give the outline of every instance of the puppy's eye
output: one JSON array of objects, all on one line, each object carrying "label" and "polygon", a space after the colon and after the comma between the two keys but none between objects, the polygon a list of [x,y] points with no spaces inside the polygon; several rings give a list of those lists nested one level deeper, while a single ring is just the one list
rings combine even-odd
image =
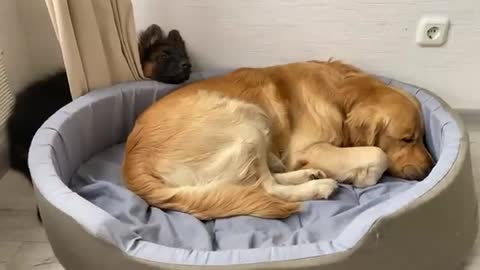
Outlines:
[{"label": "puppy's eye", "polygon": [[160,53],[160,58],[162,59],[166,59],[170,56],[166,53],[162,53],[161,55]]},{"label": "puppy's eye", "polygon": [[407,143],[413,143],[414,141],[414,139],[412,138],[404,138],[403,137],[402,142]]}]

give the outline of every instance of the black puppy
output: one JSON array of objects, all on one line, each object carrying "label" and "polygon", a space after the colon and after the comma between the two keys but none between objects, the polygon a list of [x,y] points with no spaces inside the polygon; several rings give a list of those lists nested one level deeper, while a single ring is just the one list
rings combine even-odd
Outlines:
[{"label": "black puppy", "polygon": [[31,140],[36,132],[46,119],[47,119],[60,108],[72,100],[66,73],[62,70],[41,80],[34,82],[16,96],[15,103],[12,113],[8,120],[7,125],[9,144],[10,167],[13,169],[21,172],[30,179],[30,174],[27,163],[27,158]]},{"label": "black puppy", "polygon": [[[31,181],[30,173],[27,162],[29,148],[33,137],[36,132],[45,121],[47,119],[60,108],[72,100],[65,71],[58,71],[58,72],[43,79],[35,82],[30,85],[16,96],[15,104],[12,113],[7,122],[7,128],[9,143],[9,155],[11,168],[22,173]],[[39,212],[37,207],[37,217],[41,220]]]},{"label": "black puppy", "polygon": [[[22,173],[31,181],[31,177],[27,162],[29,148],[34,135],[43,123],[60,108],[72,101],[66,72],[61,70],[29,85],[16,96],[14,107],[7,123],[7,129],[9,141],[9,151],[11,168]],[[156,25],[152,25],[139,35],[139,51],[143,69],[153,72],[145,74],[147,77],[160,82],[177,84],[188,80],[191,72],[191,66],[184,42],[178,31],[172,30],[166,38],[162,36],[162,30]]]}]

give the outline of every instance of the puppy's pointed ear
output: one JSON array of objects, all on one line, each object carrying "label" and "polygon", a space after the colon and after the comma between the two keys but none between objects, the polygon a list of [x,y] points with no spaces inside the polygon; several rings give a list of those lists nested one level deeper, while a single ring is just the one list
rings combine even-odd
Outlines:
[{"label": "puppy's pointed ear", "polygon": [[159,26],[155,24],[153,24],[150,26],[144,31],[140,33],[139,41],[138,43],[141,62],[144,63],[144,62],[148,56],[149,50],[151,49],[152,45],[161,40],[164,38],[163,33],[163,32]]},{"label": "puppy's pointed ear", "polygon": [[377,145],[378,141],[379,134],[384,130],[388,122],[385,115],[381,113],[381,109],[376,108],[369,106],[364,107],[358,104],[355,108],[348,113],[345,123],[350,140],[350,144],[354,146],[373,146]]},{"label": "puppy's pointed ear", "polygon": [[167,39],[168,39],[176,45],[177,45],[182,48],[185,48],[185,43],[179,32],[179,31],[174,29],[169,32]]}]

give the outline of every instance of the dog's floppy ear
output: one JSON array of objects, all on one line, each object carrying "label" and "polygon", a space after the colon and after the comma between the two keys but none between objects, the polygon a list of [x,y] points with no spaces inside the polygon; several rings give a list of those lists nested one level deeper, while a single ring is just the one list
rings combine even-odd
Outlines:
[{"label": "dog's floppy ear", "polygon": [[179,31],[174,29],[169,32],[167,39],[168,39],[176,45],[177,45],[182,48],[185,48],[185,43],[179,32]]},{"label": "dog's floppy ear", "polygon": [[144,63],[151,47],[151,46],[157,42],[162,40],[164,38],[163,36],[163,32],[159,26],[155,24],[153,24],[150,26],[144,31],[140,34],[139,41],[139,50],[141,62]]},{"label": "dog's floppy ear", "polygon": [[380,133],[386,126],[388,122],[385,115],[380,112],[381,109],[375,108],[372,106],[366,106],[358,105],[348,113],[345,121],[345,125],[349,136],[350,142],[353,146],[373,146],[377,144],[378,136]]}]

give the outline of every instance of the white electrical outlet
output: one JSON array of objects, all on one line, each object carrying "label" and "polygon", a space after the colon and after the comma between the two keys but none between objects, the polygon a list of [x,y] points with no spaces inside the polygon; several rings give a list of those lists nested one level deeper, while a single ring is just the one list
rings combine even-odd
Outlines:
[{"label": "white electrical outlet", "polygon": [[447,40],[450,23],[448,18],[444,16],[428,15],[430,16],[423,16],[420,20],[417,27],[416,38],[416,43],[422,46],[440,46],[444,44]]}]

